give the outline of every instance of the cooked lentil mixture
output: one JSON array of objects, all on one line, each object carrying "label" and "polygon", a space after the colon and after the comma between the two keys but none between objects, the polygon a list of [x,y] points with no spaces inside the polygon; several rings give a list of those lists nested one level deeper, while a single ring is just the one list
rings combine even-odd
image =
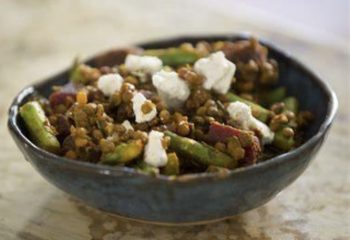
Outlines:
[{"label": "cooked lentil mixture", "polygon": [[20,114],[32,139],[39,147],[72,160],[115,166],[127,166],[149,174],[175,175],[200,172],[226,172],[231,169],[255,164],[292,149],[301,144],[303,131],[312,120],[312,114],[308,111],[300,111],[298,100],[292,96],[288,96],[286,87],[277,87],[279,72],[278,62],[269,57],[268,49],[253,39],[230,42],[200,42],[196,44],[184,43],[177,47],[164,49],[149,49],[127,54],[122,64],[111,66],[94,67],[76,61],[72,67],[68,83],[62,86],[54,86],[50,98],[37,97],[23,105],[20,110]]}]

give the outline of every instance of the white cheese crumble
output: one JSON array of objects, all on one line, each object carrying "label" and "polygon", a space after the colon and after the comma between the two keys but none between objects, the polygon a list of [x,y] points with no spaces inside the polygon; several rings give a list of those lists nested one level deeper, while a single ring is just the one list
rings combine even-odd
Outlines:
[{"label": "white cheese crumble", "polygon": [[103,75],[98,79],[97,86],[103,93],[103,94],[107,96],[111,96],[114,92],[119,91],[122,85],[124,80],[123,79],[119,74],[107,74]]},{"label": "white cheese crumble", "polygon": [[190,90],[187,84],[184,80],[180,79],[177,73],[173,71],[171,72],[161,70],[153,75],[152,80],[153,85],[156,87],[158,93],[162,100],[164,100],[166,104],[169,108],[175,108],[179,107],[186,101],[190,94]]},{"label": "white cheese crumble", "polygon": [[167,163],[167,155],[165,150],[162,144],[162,140],[164,136],[164,133],[153,130],[149,133],[148,138],[148,142],[145,147],[144,160],[146,163],[152,166],[157,167],[161,167],[166,165]]},{"label": "white cheese crumble", "polygon": [[263,145],[268,144],[272,142],[274,138],[274,133],[270,130],[268,126],[254,117],[252,114],[251,108],[246,104],[242,102],[238,101],[231,103],[227,106],[227,110],[230,116],[235,122],[236,123],[238,128],[245,130],[250,130],[259,132],[261,136],[261,140]]},{"label": "white cheese crumble", "polygon": [[138,76],[140,76],[141,81],[145,81],[145,74],[152,74],[161,70],[162,68],[162,62],[159,58],[152,56],[141,56],[130,54],[128,54],[125,61],[125,66],[127,70]]},{"label": "white cheese crumble", "polygon": [[153,106],[152,110],[146,114],[142,112],[142,105],[148,101],[142,93],[137,93],[133,96],[132,100],[133,106],[133,110],[135,115],[135,119],[137,123],[140,123],[150,121],[154,118],[157,114],[156,106]]},{"label": "white cheese crumble", "polygon": [[128,120],[124,120],[121,125],[127,130],[134,130],[133,126],[131,124]]},{"label": "white cheese crumble", "polygon": [[234,78],[233,78],[236,68],[235,64],[226,59],[224,54],[222,51],[218,51],[218,52],[210,54],[208,57],[197,60],[194,65],[194,70],[198,73],[204,76],[204,88],[208,90],[212,89],[218,93],[223,94],[227,93]]}]

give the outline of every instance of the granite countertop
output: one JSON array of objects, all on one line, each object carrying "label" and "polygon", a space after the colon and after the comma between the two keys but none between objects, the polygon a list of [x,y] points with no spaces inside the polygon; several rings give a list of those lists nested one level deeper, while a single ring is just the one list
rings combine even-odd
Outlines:
[{"label": "granite countertop", "polygon": [[[3,0],[1,4],[0,27],[0,54],[0,140],[0,239],[52,240],[65,239],[75,240],[90,239],[118,239],[122,240],[135,239],[216,239],[220,240],[269,239],[334,239],[341,240],[350,239],[350,181],[349,126],[350,122],[349,95],[349,80],[350,55],[348,50],[332,44],[317,44],[308,38],[279,31],[274,31],[256,21],[238,18],[233,15],[222,14],[207,7],[198,5],[198,1],[148,1],[106,1],[102,4],[97,1],[41,1],[37,0],[19,1]],[[175,228],[143,224],[117,218],[89,207],[69,196],[48,183],[26,162],[10,137],[6,127],[7,109],[13,97],[24,86],[51,75],[67,67],[78,53],[85,57],[114,46],[121,46],[155,38],[187,34],[238,32],[247,30],[253,32],[270,40],[299,58],[326,79],[336,91],[340,105],[338,114],[328,139],[313,162],[300,178],[264,206],[224,221],[207,225]],[[163,11],[152,11],[151,6],[157,5]]]}]

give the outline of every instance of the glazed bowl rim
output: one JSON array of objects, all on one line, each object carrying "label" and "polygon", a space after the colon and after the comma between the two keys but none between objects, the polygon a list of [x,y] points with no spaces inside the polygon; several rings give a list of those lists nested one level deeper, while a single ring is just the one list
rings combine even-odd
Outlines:
[{"label": "glazed bowl rim", "polygon": [[[55,76],[26,87],[17,94],[9,108],[8,127],[11,133],[16,135],[20,142],[28,147],[34,152],[46,160],[56,164],[63,165],[63,167],[99,175],[118,176],[125,174],[136,177],[155,178],[162,181],[179,182],[185,182],[197,180],[220,178],[224,178],[246,173],[253,171],[257,171],[277,165],[289,160],[299,155],[319,141],[326,133],[333,121],[338,107],[338,101],[336,95],[327,82],[323,81],[319,76],[294,57],[289,53],[282,50],[264,39],[259,38],[259,42],[283,56],[299,68],[305,74],[309,75],[314,82],[319,86],[328,98],[327,110],[325,118],[316,134],[311,137],[301,145],[290,151],[276,156],[266,161],[245,167],[237,168],[224,175],[216,173],[195,173],[180,175],[175,177],[162,175],[149,175],[139,172],[135,169],[129,167],[100,165],[81,161],[73,161],[69,159],[44,150],[34,144],[30,139],[26,137],[17,123],[17,119],[19,107],[27,96],[35,92],[36,88],[45,82],[49,82],[53,80]],[[183,39],[207,39],[211,38],[220,39],[237,38],[246,39],[252,35],[246,34],[221,34],[219,35],[206,35],[182,36],[162,39],[154,41],[150,41],[142,44],[136,44],[136,46],[145,45],[152,43],[160,43],[170,41],[175,41]]]}]

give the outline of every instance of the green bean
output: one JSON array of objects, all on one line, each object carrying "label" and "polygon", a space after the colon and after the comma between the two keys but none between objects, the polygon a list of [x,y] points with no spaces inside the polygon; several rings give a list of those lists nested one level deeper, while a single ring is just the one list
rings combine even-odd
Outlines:
[{"label": "green bean", "polygon": [[242,98],[233,93],[230,92],[226,94],[226,99],[227,97],[228,101],[233,102],[239,101],[244,103],[251,107],[252,113],[254,117],[263,122],[267,122],[271,114],[271,111],[268,110],[258,104]]},{"label": "green bean", "polygon": [[153,49],[145,50],[143,54],[144,55],[155,56],[161,59],[164,65],[173,66],[177,66],[187,64],[191,64],[195,62],[196,60],[200,58],[200,55],[195,52],[191,51],[184,50],[179,48],[169,48],[165,49]]},{"label": "green bean", "polygon": [[40,147],[48,151],[55,153],[59,153],[60,149],[60,144],[56,137],[52,128],[50,125],[49,121],[45,115],[44,111],[38,102],[34,101],[30,101],[23,105],[20,109],[20,115],[24,121],[27,129],[34,142]]},{"label": "green bean", "polygon": [[104,164],[111,165],[123,164],[131,161],[140,156],[143,150],[144,145],[141,140],[134,140],[127,143],[122,143],[116,146],[115,150],[113,152],[103,155],[102,155],[100,163]]},{"label": "green bean", "polygon": [[238,162],[229,156],[210,146],[205,144],[200,143],[192,139],[184,137],[181,137],[167,130],[164,134],[170,137],[170,148],[176,151],[176,152],[184,155],[203,165],[207,166],[212,165],[216,166],[229,168],[231,169],[237,167]]}]

